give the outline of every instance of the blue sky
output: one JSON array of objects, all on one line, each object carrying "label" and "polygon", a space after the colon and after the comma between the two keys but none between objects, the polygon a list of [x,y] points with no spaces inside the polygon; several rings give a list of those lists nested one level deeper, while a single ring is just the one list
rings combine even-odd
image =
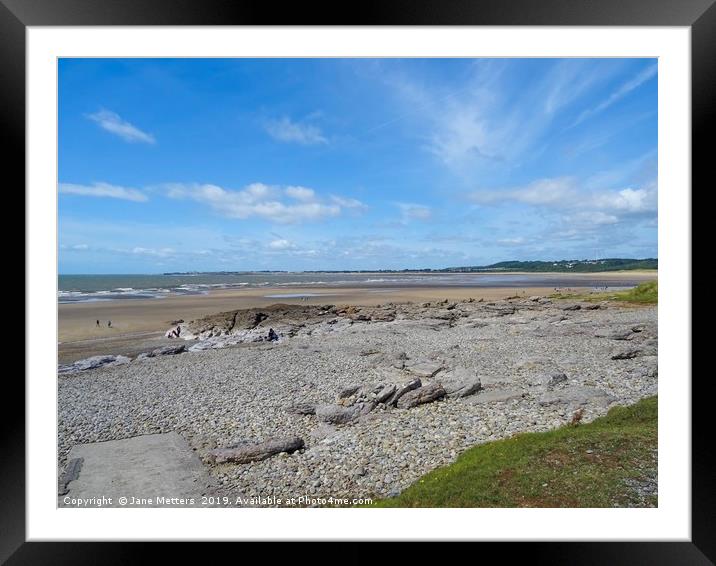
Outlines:
[{"label": "blue sky", "polygon": [[653,59],[62,59],[59,63],[59,273],[147,273],[202,270],[404,269],[487,264],[501,260],[613,257],[657,257],[657,62]]}]

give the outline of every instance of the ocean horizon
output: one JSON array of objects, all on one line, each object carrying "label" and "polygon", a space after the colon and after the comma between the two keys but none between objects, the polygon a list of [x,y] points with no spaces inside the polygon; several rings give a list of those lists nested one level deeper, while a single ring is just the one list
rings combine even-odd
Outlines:
[{"label": "ocean horizon", "polygon": [[374,272],[244,272],[161,274],[58,274],[58,304],[68,303],[136,299],[154,299],[180,295],[202,295],[214,290],[253,288],[330,287],[364,287],[370,289],[429,286],[462,287],[556,287],[593,287],[628,288],[638,284],[640,280],[620,280],[618,284],[599,273],[574,275],[567,273],[529,273],[521,274],[487,273]]}]

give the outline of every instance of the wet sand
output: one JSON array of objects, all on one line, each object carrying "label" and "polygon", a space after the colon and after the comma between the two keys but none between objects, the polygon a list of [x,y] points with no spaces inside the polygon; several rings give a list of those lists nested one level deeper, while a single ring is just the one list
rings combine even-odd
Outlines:
[{"label": "wet sand", "polygon": [[[58,304],[59,363],[66,363],[92,355],[105,354],[133,355],[170,342],[162,336],[174,320],[188,321],[219,312],[281,303],[292,304],[338,304],[371,305],[388,303],[421,302],[448,299],[452,300],[472,298],[476,299],[493,300],[514,296],[548,295],[554,293],[554,287],[455,287],[451,286],[369,287],[321,287],[312,286],[293,288],[261,288],[217,290],[205,295],[172,296],[160,299],[122,300]],[[629,271],[592,274],[569,274],[575,283],[584,281],[591,285],[594,280],[610,281],[615,286],[656,279],[656,272]],[[591,286],[572,286],[573,291],[591,290]],[[564,278],[564,274],[533,274],[547,277],[554,275]],[[305,298],[285,296],[304,294]],[[111,328],[106,327],[109,319],[113,323]],[[96,320],[100,320],[100,327],[96,327]]]}]

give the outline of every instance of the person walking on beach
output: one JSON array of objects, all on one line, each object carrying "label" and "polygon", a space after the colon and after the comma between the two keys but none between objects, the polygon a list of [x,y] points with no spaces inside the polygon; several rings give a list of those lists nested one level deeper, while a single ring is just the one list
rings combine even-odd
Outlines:
[{"label": "person walking on beach", "polygon": [[100,327],[100,322],[97,318],[96,323],[96,327]]},{"label": "person walking on beach", "polygon": [[108,320],[107,326],[109,327],[107,328],[111,328],[111,320]]}]

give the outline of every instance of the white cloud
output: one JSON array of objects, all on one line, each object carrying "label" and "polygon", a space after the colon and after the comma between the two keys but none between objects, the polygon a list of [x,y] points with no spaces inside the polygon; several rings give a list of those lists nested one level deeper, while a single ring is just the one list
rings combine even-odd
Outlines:
[{"label": "white cloud", "polygon": [[268,247],[273,250],[286,250],[295,248],[294,244],[288,240],[284,239],[277,239],[272,241],[268,245]]},{"label": "white cloud", "polygon": [[271,120],[265,124],[265,128],[268,134],[275,139],[283,142],[296,143],[303,145],[327,144],[328,140],[324,137],[320,128],[312,124],[293,122],[289,117],[284,117],[278,120]]},{"label": "white cloud", "polygon": [[141,130],[132,124],[124,120],[116,113],[106,110],[101,110],[95,113],[87,115],[87,118],[95,122],[102,128],[118,136],[128,142],[140,142],[152,144],[156,143],[155,139],[152,135]]},{"label": "white cloud", "polygon": [[91,186],[81,185],[66,183],[58,183],[58,192],[61,194],[66,194],[95,197],[109,198],[113,198],[138,202],[144,202],[148,200],[147,196],[137,189],[117,186],[106,183],[95,183]]},{"label": "white cloud", "polygon": [[164,258],[173,256],[175,253],[175,249],[167,247],[159,249],[155,248],[135,247],[130,250],[131,254],[147,256],[158,257]]},{"label": "white cloud", "polygon": [[606,99],[596,106],[581,113],[573,125],[575,126],[592,116],[604,110],[656,75],[658,68],[656,63],[643,70],[630,80],[623,84]]},{"label": "white cloud", "polygon": [[534,205],[542,205],[563,204],[575,198],[576,194],[574,179],[567,177],[548,178],[535,181],[524,187],[477,191],[471,194],[471,199],[482,204],[496,203],[502,201],[512,201]]},{"label": "white cloud", "polygon": [[541,208],[544,218],[549,218],[552,214],[564,228],[558,235],[562,238],[571,238],[580,237],[606,226],[615,225],[626,219],[642,222],[657,214],[658,198],[656,181],[652,181],[639,188],[607,189],[590,189],[580,186],[574,178],[565,177],[554,179],[541,179],[523,187],[475,192],[470,198],[483,205],[498,204],[502,202],[516,202]]},{"label": "white cloud", "polygon": [[209,206],[217,212],[230,218],[245,219],[256,217],[279,223],[294,223],[304,221],[316,221],[340,215],[343,208],[355,207],[359,201],[347,200],[352,207],[346,207],[332,197],[329,201],[320,198],[313,189],[296,186],[281,187],[255,183],[240,190],[232,190],[209,184],[173,184],[165,185],[166,195],[172,198],[188,198]]},{"label": "white cloud", "polygon": [[433,215],[430,207],[424,205],[409,203],[397,203],[404,221],[411,220],[427,220]]},{"label": "white cloud", "polygon": [[309,188],[298,186],[290,186],[285,189],[286,194],[290,197],[300,201],[307,202],[313,202],[316,196],[314,190]]},{"label": "white cloud", "polygon": [[635,213],[653,211],[657,210],[657,197],[655,189],[651,188],[643,189],[637,189],[628,188],[613,192],[607,192],[596,196],[593,203],[600,208],[609,209],[622,212]]},{"label": "white cloud", "polygon": [[364,211],[368,209],[367,205],[366,205],[357,199],[353,198],[346,198],[333,195],[330,197],[331,201],[343,208],[348,209],[352,209],[360,211]]}]

